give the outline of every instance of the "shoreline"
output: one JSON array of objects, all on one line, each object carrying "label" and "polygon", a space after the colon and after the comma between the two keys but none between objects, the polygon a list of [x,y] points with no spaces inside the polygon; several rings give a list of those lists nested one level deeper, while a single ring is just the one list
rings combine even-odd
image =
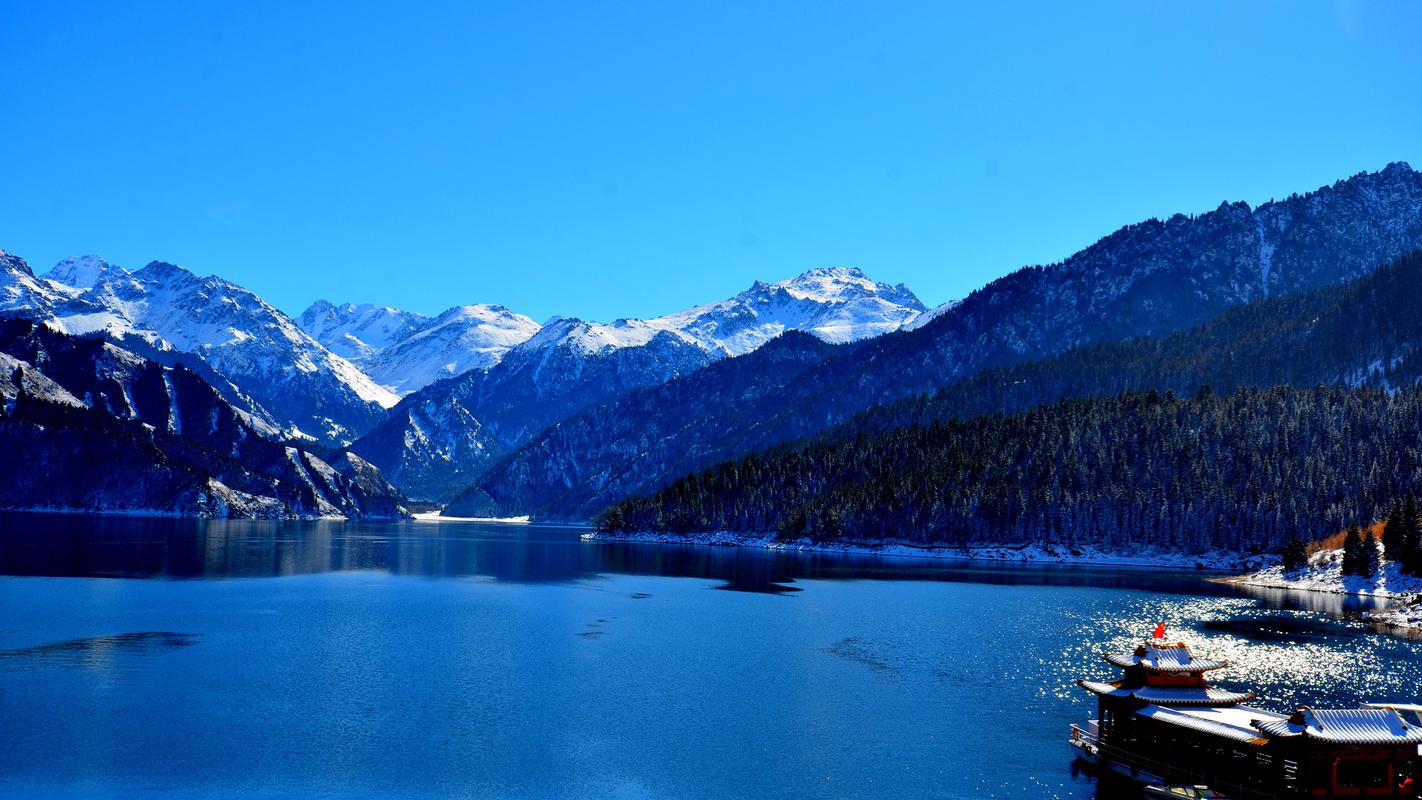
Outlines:
[{"label": "shoreline", "polygon": [[1397,600],[1409,600],[1422,593],[1422,577],[1403,573],[1399,564],[1386,560],[1379,545],[1377,572],[1371,575],[1343,575],[1342,568],[1342,550],[1326,550],[1312,554],[1306,565],[1292,572],[1286,572],[1281,563],[1233,577],[1231,582],[1265,588],[1327,593]]},{"label": "shoreline", "polygon": [[1381,633],[1409,638],[1422,638],[1422,577],[1403,573],[1399,564],[1385,559],[1385,553],[1379,544],[1377,571],[1370,575],[1343,575],[1342,570],[1343,553],[1341,549],[1321,551],[1311,554],[1306,565],[1289,573],[1280,565],[1224,579],[1219,582],[1277,590],[1322,593],[1372,598],[1392,604],[1378,611],[1363,611],[1360,618]]},{"label": "shoreline", "polygon": [[1214,582],[1292,591],[1376,598],[1388,600],[1406,600],[1418,595],[1419,591],[1389,591],[1385,590],[1369,591],[1353,590],[1339,586],[1335,587],[1294,583],[1287,581],[1276,581],[1256,578],[1257,573],[1247,573],[1234,576],[1211,578]]},{"label": "shoreline", "polygon": [[669,544],[723,547],[746,547],[772,551],[873,556],[1003,564],[1050,564],[1209,572],[1237,572],[1260,569],[1266,562],[1265,557],[1221,553],[1185,554],[1143,550],[1132,553],[1113,552],[1091,547],[1071,549],[1050,545],[995,546],[987,547],[951,547],[908,544],[896,541],[842,542],[815,542],[805,539],[788,542],[778,540],[773,534],[758,535],[721,532],[682,534],[654,533],[611,533],[591,531],[582,535],[584,541],[648,544]]}]

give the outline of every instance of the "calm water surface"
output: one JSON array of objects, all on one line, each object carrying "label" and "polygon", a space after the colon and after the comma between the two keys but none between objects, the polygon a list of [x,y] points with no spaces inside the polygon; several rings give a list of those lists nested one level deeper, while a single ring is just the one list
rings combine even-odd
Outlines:
[{"label": "calm water surface", "polygon": [[1098,653],[1146,633],[1158,617],[1199,650],[1234,661],[1221,683],[1257,688],[1267,708],[1417,697],[1422,679],[1422,647],[1336,618],[1343,601],[1331,596],[1246,595],[1188,574],[1059,567],[981,567],[929,561],[778,554],[734,549],[585,543],[570,529],[466,523],[281,524],[0,514],[0,797],[884,798],[1116,797],[1072,768],[1064,741],[1067,725],[1092,709],[1075,678],[1113,674]]}]

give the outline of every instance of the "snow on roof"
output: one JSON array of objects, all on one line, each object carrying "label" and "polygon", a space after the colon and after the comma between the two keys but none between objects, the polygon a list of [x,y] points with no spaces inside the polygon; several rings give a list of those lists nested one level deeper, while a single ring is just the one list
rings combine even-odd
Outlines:
[{"label": "snow on roof", "polygon": [[1194,658],[1184,642],[1173,644],[1142,643],[1132,654],[1105,653],[1104,657],[1108,662],[1123,668],[1140,666],[1152,671],[1165,672],[1201,672],[1219,669],[1226,666],[1228,662]]},{"label": "snow on roof", "polygon": [[1256,723],[1254,727],[1269,736],[1281,738],[1303,736],[1325,742],[1344,744],[1403,744],[1422,743],[1422,728],[1408,724],[1395,710],[1389,708],[1327,709],[1312,709],[1305,706],[1286,719]]},{"label": "snow on roof", "polygon": [[1118,682],[1108,683],[1082,680],[1078,682],[1082,687],[1096,694],[1104,696],[1136,699],[1144,702],[1168,706],[1224,706],[1245,702],[1255,697],[1255,692],[1233,692],[1212,687],[1151,687],[1121,688]]},{"label": "snow on roof", "polygon": [[1254,745],[1262,745],[1267,741],[1254,726],[1256,722],[1283,720],[1284,716],[1250,707],[1174,709],[1151,705],[1136,711],[1137,716],[1199,731]]},{"label": "snow on roof", "polygon": [[1393,709],[1398,711],[1415,712],[1422,713],[1422,704],[1382,702],[1375,702],[1371,703],[1363,703],[1363,708],[1378,709]]}]

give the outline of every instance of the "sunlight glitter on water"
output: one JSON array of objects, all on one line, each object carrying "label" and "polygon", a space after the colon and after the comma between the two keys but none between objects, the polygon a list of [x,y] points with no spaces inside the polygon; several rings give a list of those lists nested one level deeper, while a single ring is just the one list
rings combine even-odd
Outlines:
[{"label": "sunlight glitter on water", "polygon": [[1175,598],[1142,598],[1126,604],[1111,616],[1064,611],[1070,626],[1062,635],[1068,645],[1061,662],[1043,665],[1058,679],[1042,691],[1063,700],[1081,692],[1074,682],[1079,678],[1115,678],[1119,671],[1100,660],[1104,651],[1126,652],[1150,635],[1156,621],[1165,620],[1168,641],[1185,641],[1195,655],[1228,661],[1231,666],[1212,675],[1215,683],[1227,688],[1250,688],[1260,695],[1253,705],[1283,712],[1304,704],[1336,706],[1383,700],[1417,702],[1422,675],[1417,659],[1422,650],[1417,642],[1375,635],[1363,625],[1334,619],[1320,612],[1284,611],[1262,608],[1253,600],[1238,598]]}]

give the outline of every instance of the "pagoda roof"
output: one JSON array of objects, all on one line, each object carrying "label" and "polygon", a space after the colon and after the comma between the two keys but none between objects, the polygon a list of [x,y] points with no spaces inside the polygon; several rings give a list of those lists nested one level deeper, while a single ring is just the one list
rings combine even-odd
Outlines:
[{"label": "pagoda roof", "polygon": [[1164,644],[1147,642],[1140,645],[1130,654],[1105,653],[1104,657],[1106,661],[1122,668],[1141,667],[1154,672],[1193,673],[1216,670],[1227,666],[1227,662],[1223,661],[1194,658],[1185,643]]},{"label": "pagoda roof", "polygon": [[1253,699],[1256,695],[1253,691],[1235,692],[1206,686],[1188,687],[1170,687],[1144,686],[1128,688],[1122,687],[1122,681],[1102,682],[1081,680],[1077,683],[1087,690],[1103,697],[1130,698],[1147,703],[1165,706],[1231,706]]},{"label": "pagoda roof", "polygon": [[1286,719],[1256,722],[1255,727],[1261,732],[1273,738],[1305,737],[1319,741],[1338,744],[1379,745],[1396,744],[1422,744],[1422,728],[1407,723],[1396,710],[1389,708],[1367,708],[1332,710],[1303,707]]},{"label": "pagoda roof", "polygon": [[1284,716],[1250,707],[1204,708],[1174,709],[1156,705],[1149,705],[1135,712],[1137,716],[1222,737],[1260,747],[1269,742],[1254,725],[1259,722],[1286,720]]}]

